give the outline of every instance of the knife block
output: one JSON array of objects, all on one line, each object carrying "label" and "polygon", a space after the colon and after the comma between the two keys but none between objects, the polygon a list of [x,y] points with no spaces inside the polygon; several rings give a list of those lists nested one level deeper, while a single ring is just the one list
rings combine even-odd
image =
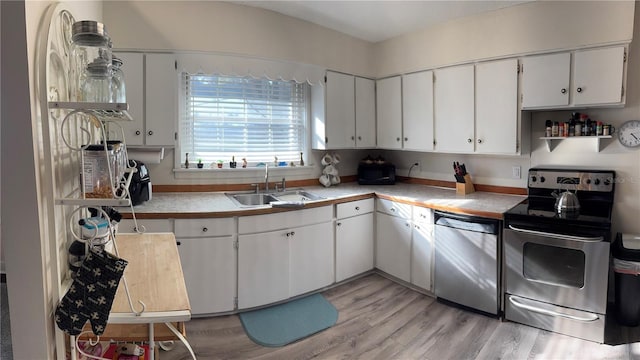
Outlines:
[{"label": "knife block", "polygon": [[470,176],[469,174],[465,174],[464,177],[465,182],[463,183],[456,182],[456,194],[460,195],[464,195],[469,194],[475,192],[475,189]]}]

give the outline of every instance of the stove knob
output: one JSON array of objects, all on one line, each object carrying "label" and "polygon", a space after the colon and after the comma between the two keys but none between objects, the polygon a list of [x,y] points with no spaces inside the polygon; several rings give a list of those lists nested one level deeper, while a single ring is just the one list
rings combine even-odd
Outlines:
[{"label": "stove knob", "polygon": [[531,179],[532,182],[536,182],[537,181],[537,177],[536,176],[532,176]]},{"label": "stove knob", "polygon": [[595,179],[595,185],[599,185],[600,184],[600,180],[599,179]]},{"label": "stove knob", "polygon": [[605,179],[604,181],[604,185],[609,186],[611,183],[609,179]]},{"label": "stove knob", "polygon": [[540,182],[545,182],[545,180],[546,180],[544,176],[541,176],[540,178]]},{"label": "stove knob", "polygon": [[586,184],[591,184],[591,179],[586,179]]}]

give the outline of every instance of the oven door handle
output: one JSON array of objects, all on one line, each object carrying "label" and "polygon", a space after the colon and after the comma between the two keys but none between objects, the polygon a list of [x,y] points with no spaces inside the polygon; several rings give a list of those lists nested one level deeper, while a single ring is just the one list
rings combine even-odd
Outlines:
[{"label": "oven door handle", "polygon": [[515,298],[510,296],[509,301],[515,306],[519,308],[546,315],[553,316],[562,317],[577,321],[586,322],[590,322],[598,320],[600,318],[595,314],[590,314],[585,317],[566,314],[546,309],[539,308],[534,306],[525,304],[518,302]]},{"label": "oven door handle", "polygon": [[563,240],[569,240],[587,242],[600,242],[604,240],[604,237],[601,236],[597,237],[585,237],[568,235],[552,233],[545,232],[533,230],[518,228],[512,225],[508,225],[509,229],[515,231],[533,235],[541,236],[550,237]]}]

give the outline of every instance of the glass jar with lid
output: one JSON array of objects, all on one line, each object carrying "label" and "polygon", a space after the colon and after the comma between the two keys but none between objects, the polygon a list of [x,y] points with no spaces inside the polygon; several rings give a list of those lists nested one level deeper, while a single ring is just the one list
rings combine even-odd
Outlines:
[{"label": "glass jar with lid", "polygon": [[82,101],[108,103],[113,101],[112,91],[112,87],[111,64],[107,64],[107,60],[100,58],[96,58],[92,63],[88,64],[83,78],[84,82],[82,85]]},{"label": "glass jar with lid", "polygon": [[71,101],[89,101],[83,99],[82,92],[88,65],[95,62],[99,58],[106,64],[110,77],[112,63],[111,42],[104,25],[99,22],[88,20],[74,22],[72,28],[71,59],[71,68],[69,73],[70,97]]},{"label": "glass jar with lid", "polygon": [[125,83],[124,74],[121,68],[124,62],[119,58],[113,55],[112,60],[112,75],[111,80],[112,102],[117,103],[126,103],[126,88]]}]

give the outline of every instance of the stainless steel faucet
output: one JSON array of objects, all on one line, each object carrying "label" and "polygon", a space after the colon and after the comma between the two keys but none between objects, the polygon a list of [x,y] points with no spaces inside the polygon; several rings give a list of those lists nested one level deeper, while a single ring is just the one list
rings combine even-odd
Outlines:
[{"label": "stainless steel faucet", "polygon": [[265,188],[264,186],[265,192],[268,192],[269,188],[269,182],[268,184],[269,178],[269,169],[268,164],[265,164]]}]

